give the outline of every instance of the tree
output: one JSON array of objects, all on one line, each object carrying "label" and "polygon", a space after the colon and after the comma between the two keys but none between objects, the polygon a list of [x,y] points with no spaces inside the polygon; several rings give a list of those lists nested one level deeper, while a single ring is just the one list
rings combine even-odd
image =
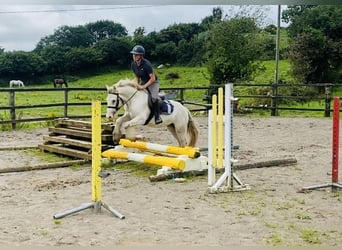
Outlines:
[{"label": "tree", "polygon": [[159,58],[162,58],[163,62],[166,63],[175,63],[176,61],[176,54],[177,48],[174,42],[170,41],[171,42],[167,42],[158,44],[152,54],[153,55]]},{"label": "tree", "polygon": [[264,31],[272,35],[276,35],[277,31],[277,27],[274,25],[273,24],[266,26],[264,29]]},{"label": "tree", "polygon": [[290,23],[298,17],[302,15],[305,11],[311,8],[316,7],[316,5],[289,5],[286,10],[282,11],[282,20],[286,23]]},{"label": "tree", "polygon": [[112,65],[123,66],[127,65],[131,61],[131,57],[129,57],[129,52],[132,48],[132,41],[126,37],[122,37],[118,38],[115,38],[102,40],[97,43],[94,45],[94,49],[100,53],[102,57],[102,64],[105,65]]},{"label": "tree", "polygon": [[46,61],[47,65],[47,72],[50,74],[63,74],[66,70],[66,64],[67,60],[65,56],[65,54],[71,49],[56,45],[50,45],[46,46],[42,49],[36,52]]},{"label": "tree", "polygon": [[67,48],[89,47],[95,43],[95,39],[88,29],[83,26],[78,26],[74,27],[68,26],[61,26],[55,31],[53,35],[46,36],[39,41],[35,49],[35,51],[41,50],[45,47],[54,45]]},{"label": "tree", "polygon": [[86,24],[85,27],[89,32],[93,38],[93,42],[96,43],[101,40],[114,38],[115,37],[123,37],[128,35],[127,31],[125,27],[118,23],[114,23],[113,21],[105,20],[95,22]]},{"label": "tree", "polygon": [[206,30],[210,29],[211,25],[221,22],[223,17],[223,9],[219,7],[215,7],[217,8],[213,8],[212,15],[206,17],[202,20],[201,25],[204,29],[205,30]]},{"label": "tree", "polygon": [[196,35],[203,31],[203,28],[198,24],[194,23],[191,23],[187,24],[174,24],[169,26],[165,29],[163,29],[159,32],[158,37],[158,42],[162,43],[169,42],[174,42],[176,46],[178,45],[179,41],[183,40],[190,41],[194,35]]},{"label": "tree", "polygon": [[3,76],[19,78],[30,78],[30,77],[44,74],[46,70],[46,62],[37,54],[33,52],[14,51],[12,52],[5,52],[0,55],[0,74]]},{"label": "tree", "polygon": [[102,58],[99,52],[93,48],[72,48],[65,54],[66,62],[66,68],[67,72],[80,71],[80,70],[95,69],[101,64],[101,62]]},{"label": "tree", "polygon": [[231,82],[236,82],[244,79],[248,79],[257,68],[255,61],[258,59],[262,50],[262,46],[263,42],[258,35],[259,30],[254,19],[247,17],[239,17],[232,19],[223,21],[212,26],[210,33],[206,51],[208,72],[210,73],[211,83],[216,85]]},{"label": "tree", "polygon": [[145,28],[143,27],[137,27],[139,28],[135,29],[133,36],[133,39],[137,41],[138,40],[144,37],[145,32]]},{"label": "tree", "polygon": [[340,82],[342,78],[342,6],[338,5],[331,6],[327,5],[320,5],[307,8],[291,17],[292,23],[288,26],[290,40],[289,55],[291,62],[294,76],[297,80],[305,83],[314,82],[322,83],[329,82]]}]

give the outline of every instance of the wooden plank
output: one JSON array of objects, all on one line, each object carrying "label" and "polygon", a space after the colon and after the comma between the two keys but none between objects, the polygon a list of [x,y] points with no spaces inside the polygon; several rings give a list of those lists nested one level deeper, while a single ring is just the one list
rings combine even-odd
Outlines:
[{"label": "wooden plank", "polygon": [[[253,163],[249,163],[240,165],[234,165],[233,168],[235,170],[246,170],[254,168],[275,167],[282,167],[295,165],[298,161],[294,158],[290,158],[288,159],[272,160]],[[184,177],[195,176],[203,175],[207,174],[207,168],[206,170],[202,170],[184,171],[186,172],[178,171],[174,171],[170,173],[164,174],[159,175],[149,176],[149,180],[152,182],[167,180],[167,179]],[[225,168],[219,168],[221,169],[216,169],[217,173],[223,173],[225,170]]]},{"label": "wooden plank", "polygon": [[2,169],[0,169],[0,173],[4,173],[19,172],[37,170],[50,169],[57,168],[68,167],[72,165],[78,164],[80,165],[89,163],[89,161],[85,160],[72,160],[70,161],[58,162],[52,163],[48,163],[30,166],[9,167]]},{"label": "wooden plank", "polygon": [[91,129],[91,123],[88,121],[75,120],[69,119],[57,119],[57,123],[56,125],[60,126],[58,127],[65,125],[65,126],[78,127]]},{"label": "wooden plank", "polygon": [[2,147],[1,146],[0,151],[5,151],[20,150],[35,149],[37,149],[37,146],[8,146],[6,147]]},{"label": "wooden plank", "polygon": [[[89,153],[92,146],[92,133],[91,128],[92,126],[90,121],[73,120],[66,118],[57,119],[56,126],[48,128],[49,136],[44,136],[44,145],[37,145],[40,149],[54,153],[89,160],[91,160],[91,156]],[[106,150],[114,146],[112,136],[113,128],[114,128],[113,124],[101,124],[102,130],[101,140],[102,145],[101,146],[102,150]]]},{"label": "wooden plank", "polygon": [[[52,136],[57,135],[65,135],[70,136],[73,138],[84,138],[89,140],[90,141],[91,141],[92,135],[91,131],[81,131],[76,129],[62,128],[50,128],[48,130],[53,134],[51,134]],[[112,142],[112,134],[104,134],[100,137],[102,138],[102,142]]]},{"label": "wooden plank", "polygon": [[86,152],[85,152],[78,150],[67,148],[57,146],[53,145],[43,145],[41,144],[37,147],[44,151],[46,151],[56,153],[73,157],[87,160],[91,160],[92,159],[92,155]]},{"label": "wooden plank", "polygon": [[[91,142],[74,139],[69,138],[61,136],[45,136],[43,138],[44,140],[44,144],[52,144],[56,143],[63,144],[66,148],[69,144],[70,145],[82,148],[84,148],[86,152],[87,151],[90,149],[91,149],[92,145]],[[112,145],[105,144],[102,143],[102,150],[104,150],[115,147],[111,144]],[[1,151],[1,147],[0,149]]]},{"label": "wooden plank", "polygon": [[44,144],[48,144],[59,143],[64,144],[71,145],[83,148],[90,149],[92,145],[91,142],[74,139],[69,138],[60,136],[43,136],[44,142]]},{"label": "wooden plank", "polygon": [[89,139],[91,139],[91,132],[87,131],[81,131],[74,129],[67,128],[55,127],[51,127],[47,130],[53,134],[51,135],[67,135],[71,136],[84,138]]},{"label": "wooden plank", "polygon": [[[71,127],[83,129],[87,129],[91,130],[92,126],[90,121],[86,121],[67,119],[58,119],[57,122],[58,127],[64,126],[69,127]],[[108,132],[112,133],[112,132],[114,128],[114,124],[112,123],[102,123],[101,126],[103,132]]]}]

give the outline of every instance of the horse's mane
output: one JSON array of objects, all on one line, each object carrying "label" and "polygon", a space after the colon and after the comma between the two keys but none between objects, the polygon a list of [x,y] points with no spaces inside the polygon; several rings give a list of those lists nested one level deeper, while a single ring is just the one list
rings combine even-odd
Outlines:
[{"label": "horse's mane", "polygon": [[119,80],[114,86],[115,88],[124,87],[128,86],[136,89],[137,88],[137,84],[135,80],[131,79],[121,79],[123,80]]},{"label": "horse's mane", "polygon": [[115,93],[117,92],[117,88],[131,87],[132,88],[137,89],[137,84],[134,79],[130,79],[126,78],[128,79],[122,79],[120,80],[116,83],[111,86],[107,86],[106,84],[107,92],[110,93]]}]

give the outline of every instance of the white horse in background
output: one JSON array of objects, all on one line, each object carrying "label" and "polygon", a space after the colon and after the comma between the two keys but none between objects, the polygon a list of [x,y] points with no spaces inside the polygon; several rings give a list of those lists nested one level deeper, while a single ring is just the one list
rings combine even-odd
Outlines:
[{"label": "white horse in background", "polygon": [[11,80],[9,83],[9,87],[11,88],[15,86],[21,87],[25,87],[24,83],[22,82],[24,81],[18,80]]},{"label": "white horse in background", "polygon": [[[194,147],[196,145],[198,138],[198,128],[189,110],[179,102],[168,100],[167,101],[173,108],[173,112],[161,113],[162,123],[156,125],[153,120],[151,122],[151,111],[149,107],[149,96],[146,90],[138,90],[135,81],[126,79],[128,80],[122,80],[110,87],[107,86],[107,111],[106,118],[113,118],[119,109],[123,106],[125,111],[124,115],[117,119],[115,125],[113,133],[113,140],[115,144],[123,137],[128,137],[128,130],[138,125],[144,125],[146,124],[151,127],[167,127],[167,128],[178,142],[179,146],[183,147],[188,146]],[[158,136],[163,136],[162,134],[158,134]]]}]

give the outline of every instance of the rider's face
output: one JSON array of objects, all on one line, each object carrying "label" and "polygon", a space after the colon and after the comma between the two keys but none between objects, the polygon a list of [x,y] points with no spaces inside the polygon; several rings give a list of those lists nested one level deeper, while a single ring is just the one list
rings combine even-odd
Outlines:
[{"label": "rider's face", "polygon": [[142,56],[142,55],[137,54],[133,54],[133,59],[136,63],[140,63]]}]

